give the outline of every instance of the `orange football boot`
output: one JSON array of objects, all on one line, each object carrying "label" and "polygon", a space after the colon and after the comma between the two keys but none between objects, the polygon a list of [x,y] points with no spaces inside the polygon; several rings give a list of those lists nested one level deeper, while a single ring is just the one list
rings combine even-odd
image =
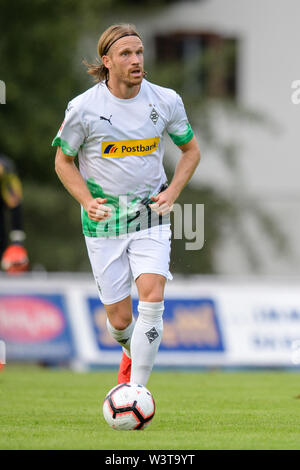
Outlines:
[{"label": "orange football boot", "polygon": [[126,383],[130,382],[131,368],[131,358],[130,358],[123,352],[119,370],[118,375],[118,384]]}]

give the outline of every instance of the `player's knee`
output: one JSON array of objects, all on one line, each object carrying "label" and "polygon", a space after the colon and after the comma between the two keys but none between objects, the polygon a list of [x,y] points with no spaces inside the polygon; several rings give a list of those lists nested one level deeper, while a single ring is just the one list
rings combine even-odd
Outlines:
[{"label": "player's knee", "polygon": [[165,284],[166,280],[164,276],[155,274],[150,274],[146,273],[141,275],[136,282],[138,290],[139,296],[139,301],[152,302],[159,302],[163,301],[164,297],[164,292]]},{"label": "player's knee", "polygon": [[129,320],[126,318],[124,318],[116,316],[117,317],[109,318],[109,320],[110,324],[117,330],[123,330],[127,328],[133,319]]},{"label": "player's knee", "polygon": [[140,296],[140,300],[146,302],[159,302],[163,301],[164,297],[163,296],[163,292],[157,291],[151,291],[149,292],[144,293]]},{"label": "player's knee", "polygon": [[142,289],[140,289],[139,294],[139,300],[147,302],[159,302],[163,301],[164,297],[164,286],[158,283],[153,286],[149,285],[144,285]]}]

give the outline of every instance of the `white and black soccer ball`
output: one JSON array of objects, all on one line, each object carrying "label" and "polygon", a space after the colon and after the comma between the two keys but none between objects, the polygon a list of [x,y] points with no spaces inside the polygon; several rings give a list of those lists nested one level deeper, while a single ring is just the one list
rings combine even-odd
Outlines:
[{"label": "white and black soccer ball", "polygon": [[130,383],[124,383],[116,386],[108,392],[103,404],[103,412],[105,420],[113,429],[120,430],[140,430],[144,429],[149,425],[155,414],[155,403],[152,395],[146,387],[142,385]]}]

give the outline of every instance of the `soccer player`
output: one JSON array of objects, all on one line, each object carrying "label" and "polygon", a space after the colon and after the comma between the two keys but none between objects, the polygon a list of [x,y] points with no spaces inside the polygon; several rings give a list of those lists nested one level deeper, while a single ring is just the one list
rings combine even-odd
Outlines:
[{"label": "soccer player", "polygon": [[[1,266],[3,270],[10,274],[17,274],[28,270],[28,256],[27,251],[23,245],[25,238],[22,209],[22,185],[17,173],[14,165],[11,159],[0,153],[0,252]],[[9,213],[9,217],[5,217],[5,212]]]},{"label": "soccer player", "polygon": [[[101,36],[98,43],[99,64],[88,64],[88,73],[95,77],[97,84],[72,100],[67,107],[64,122],[51,145],[58,146],[55,162],[56,171],[62,183],[81,205],[83,231],[93,272],[100,298],[106,309],[108,331],[124,347],[117,383],[130,382],[146,385],[153,366],[163,333],[164,290],[167,279],[172,279],[169,269],[171,232],[170,227],[170,212],[174,203],[194,172],[200,160],[200,152],[180,97],[175,91],[151,83],[145,79],[143,54],[144,47],[140,36],[133,25],[121,24],[111,26]],[[165,130],[182,152],[171,182],[167,185],[163,162]],[[131,287],[132,277],[136,284],[139,299],[138,308],[139,315],[136,322],[132,314]],[[79,171],[73,160],[77,154],[79,161]]]}]

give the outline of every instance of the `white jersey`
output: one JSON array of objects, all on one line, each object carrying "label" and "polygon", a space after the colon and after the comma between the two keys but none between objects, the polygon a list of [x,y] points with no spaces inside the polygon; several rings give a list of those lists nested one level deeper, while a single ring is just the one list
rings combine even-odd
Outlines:
[{"label": "white jersey", "polygon": [[[117,225],[117,235],[128,231],[128,221],[124,223],[125,205],[132,216],[140,205],[140,202],[157,193],[166,179],[163,163],[165,130],[176,144],[181,145],[187,143],[193,136],[181,98],[175,91],[155,85],[143,79],[139,93],[132,99],[120,99],[111,93],[104,82],[99,83],[75,98],[68,105],[63,123],[51,145],[59,145],[64,153],[71,156],[78,155],[80,171],[93,197],[107,197],[107,205],[111,204],[117,212],[112,219],[119,218]],[[82,216],[84,234],[88,236],[111,236],[112,221],[92,222],[83,209]]]}]

